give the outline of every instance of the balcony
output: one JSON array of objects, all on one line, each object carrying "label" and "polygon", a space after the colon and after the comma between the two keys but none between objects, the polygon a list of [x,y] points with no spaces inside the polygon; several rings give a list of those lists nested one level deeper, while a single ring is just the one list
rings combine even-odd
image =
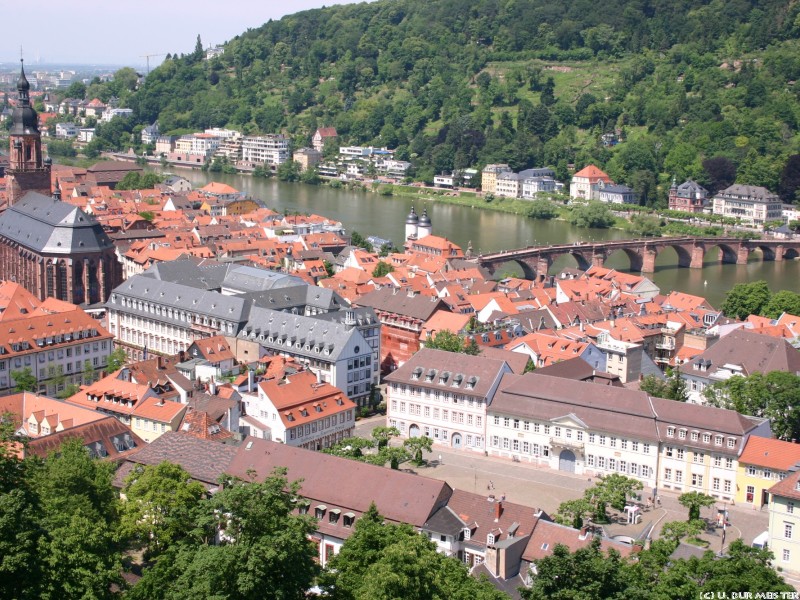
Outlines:
[{"label": "balcony", "polygon": [[550,447],[558,447],[572,449],[577,450],[583,452],[585,446],[584,442],[566,438],[560,437],[550,437]]},{"label": "balcony", "polygon": [[656,349],[667,350],[674,351],[676,347],[675,340],[666,339],[656,343],[655,345]]}]

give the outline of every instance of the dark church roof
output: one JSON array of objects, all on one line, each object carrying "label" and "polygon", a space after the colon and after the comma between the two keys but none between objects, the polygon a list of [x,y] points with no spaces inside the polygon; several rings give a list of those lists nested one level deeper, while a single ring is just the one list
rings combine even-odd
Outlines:
[{"label": "dark church roof", "polygon": [[25,75],[23,66],[21,66],[20,75],[17,84],[19,103],[12,111],[12,127],[10,131],[10,135],[38,135],[38,117],[36,112],[30,104],[29,95],[30,85]]},{"label": "dark church roof", "polygon": [[113,244],[97,221],[77,207],[36,192],[28,192],[17,202],[6,209],[0,216],[0,235],[12,240],[37,253],[44,254],[52,254],[77,255],[102,251],[111,248]]}]

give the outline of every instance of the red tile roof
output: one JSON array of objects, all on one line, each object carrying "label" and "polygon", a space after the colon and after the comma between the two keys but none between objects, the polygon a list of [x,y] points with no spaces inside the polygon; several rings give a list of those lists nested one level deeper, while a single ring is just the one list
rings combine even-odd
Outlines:
[{"label": "red tile roof", "polygon": [[800,462],[800,444],[769,438],[750,436],[748,441],[739,459],[740,463],[764,467],[785,471]]}]

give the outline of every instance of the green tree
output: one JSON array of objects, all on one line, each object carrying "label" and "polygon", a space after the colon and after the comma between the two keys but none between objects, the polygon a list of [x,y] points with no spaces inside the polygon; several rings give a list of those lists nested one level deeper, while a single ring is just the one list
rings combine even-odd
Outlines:
[{"label": "green tree", "polygon": [[623,511],[629,499],[634,498],[637,492],[643,488],[642,481],[614,473],[601,477],[600,482],[584,491],[584,498],[594,506],[594,520],[598,522],[607,522],[606,509],[609,505],[617,511]]},{"label": "green tree", "polygon": [[301,172],[301,168],[299,162],[293,161],[287,161],[279,165],[277,169],[277,176],[279,180],[287,182],[295,182],[300,180]]},{"label": "green tree", "polygon": [[144,555],[147,560],[157,557],[178,541],[187,537],[193,527],[205,490],[201,484],[192,480],[189,474],[180,466],[167,462],[158,465],[137,467],[126,477],[123,493],[126,499],[123,505],[121,524],[123,533],[128,539],[145,549]]},{"label": "green tree", "polygon": [[357,437],[350,437],[339,441],[335,445],[323,450],[324,453],[346,458],[357,460],[364,460],[364,450],[374,448],[375,446],[375,441]]},{"label": "green tree", "polygon": [[263,482],[245,482],[237,479],[227,480],[219,491],[201,503],[194,539],[182,540],[172,546],[149,568],[144,571],[142,579],[127,594],[134,600],[177,598],[221,598],[236,600],[263,598],[267,589],[269,597],[285,599],[302,599],[320,571],[315,562],[317,551],[309,537],[315,529],[312,518],[292,513],[299,500],[299,483],[287,481],[285,469],[277,469]]},{"label": "green tree", "polygon": [[700,519],[700,508],[707,507],[714,505],[716,501],[714,498],[708,495],[694,491],[691,492],[683,493],[678,498],[679,503],[688,509],[688,521],[691,522]]},{"label": "green tree", "polygon": [[706,522],[700,519],[685,521],[674,521],[665,523],[659,536],[677,545],[683,539],[689,537],[695,537],[702,533],[706,528]]},{"label": "green tree", "polygon": [[465,336],[458,335],[448,330],[442,330],[435,333],[432,337],[427,339],[425,343],[426,348],[436,349],[449,352],[460,353],[471,355],[479,355],[480,349],[472,338],[468,340]]},{"label": "green tree", "polygon": [[727,294],[725,300],[722,305],[721,310],[726,316],[733,317],[743,320],[752,315],[760,315],[769,302],[772,295],[766,282],[762,280],[757,282],[736,284]]},{"label": "green tree", "polygon": [[356,521],[354,532],[331,560],[320,580],[320,585],[326,596],[340,600],[394,599],[425,600],[441,599],[466,600],[500,600],[507,597],[497,590],[485,579],[481,580],[471,577],[465,566],[455,559],[437,552],[434,544],[407,525],[386,524],[373,503],[368,510]]},{"label": "green tree", "polygon": [[390,264],[383,261],[379,261],[372,273],[372,276],[377,278],[382,277],[394,271],[394,266]]},{"label": "green tree", "polygon": [[351,235],[351,243],[352,245],[365,250],[368,252],[373,252],[373,248],[372,244],[365,239],[359,232],[353,231]]},{"label": "green tree", "polygon": [[775,436],[785,440],[800,438],[800,376],[782,371],[773,371],[765,374],[758,372],[746,377],[735,376],[705,388],[704,395],[707,402],[713,406],[735,410],[740,413],[769,419],[772,431]]},{"label": "green tree", "polygon": [[792,315],[800,315],[800,294],[786,290],[782,290],[773,294],[761,311],[761,315],[769,318],[776,319],[780,317],[783,313],[788,313]]},{"label": "green tree", "polygon": [[562,525],[579,529],[583,526],[585,518],[593,513],[594,507],[586,497],[566,501],[561,503],[558,508],[555,516],[555,520]]},{"label": "green tree", "polygon": [[400,431],[395,427],[380,426],[373,429],[373,430],[371,435],[376,444],[379,451],[388,446],[389,442],[392,438],[400,436]]},{"label": "green tree", "polygon": [[35,391],[39,382],[30,367],[24,367],[22,370],[11,371],[11,377],[15,383],[15,390],[18,392],[31,391]]},{"label": "green tree", "polygon": [[615,219],[606,204],[598,202],[591,202],[578,205],[573,208],[569,218],[570,223],[578,227],[593,228],[606,228],[610,227],[615,223]]},{"label": "green tree", "polygon": [[681,377],[679,368],[668,369],[666,379],[662,379],[655,375],[646,375],[639,384],[640,390],[647,392],[650,396],[669,399],[684,402],[688,401],[688,393],[685,380]]},{"label": "green tree", "polygon": [[433,440],[426,436],[418,436],[405,439],[403,445],[412,455],[412,461],[415,465],[420,466],[424,464],[423,451],[429,452],[432,450]]},{"label": "green tree", "polygon": [[624,598],[629,582],[626,563],[615,550],[611,550],[607,555],[602,552],[600,538],[596,536],[591,544],[572,553],[566,546],[559,544],[555,546],[551,555],[535,561],[536,572],[530,588],[520,588],[520,595],[525,600],[555,600]]},{"label": "green tree", "polygon": [[549,220],[555,218],[559,215],[558,207],[552,202],[545,200],[535,200],[532,205],[528,213],[528,217],[536,219]]},{"label": "green tree", "polygon": [[82,373],[82,379],[84,383],[89,384],[94,382],[96,378],[96,372],[93,365],[91,360],[84,360],[84,367]]},{"label": "green tree", "polygon": [[115,372],[124,366],[128,359],[127,353],[121,348],[116,348],[110,354],[107,361],[107,371],[111,373]]}]

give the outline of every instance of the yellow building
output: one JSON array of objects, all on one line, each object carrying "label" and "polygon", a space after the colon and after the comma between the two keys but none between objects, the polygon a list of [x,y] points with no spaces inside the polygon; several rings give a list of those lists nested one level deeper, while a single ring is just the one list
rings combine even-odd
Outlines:
[{"label": "yellow building", "polygon": [[769,536],[768,547],[774,556],[774,565],[792,573],[800,573],[800,507],[800,471],[795,471],[769,489],[771,496],[769,524]]},{"label": "yellow building", "polygon": [[800,444],[755,436],[750,436],[740,457],[736,480],[737,486],[735,501],[740,504],[749,504],[758,509],[769,503],[769,490],[777,482],[783,480],[794,467],[800,466]]}]

